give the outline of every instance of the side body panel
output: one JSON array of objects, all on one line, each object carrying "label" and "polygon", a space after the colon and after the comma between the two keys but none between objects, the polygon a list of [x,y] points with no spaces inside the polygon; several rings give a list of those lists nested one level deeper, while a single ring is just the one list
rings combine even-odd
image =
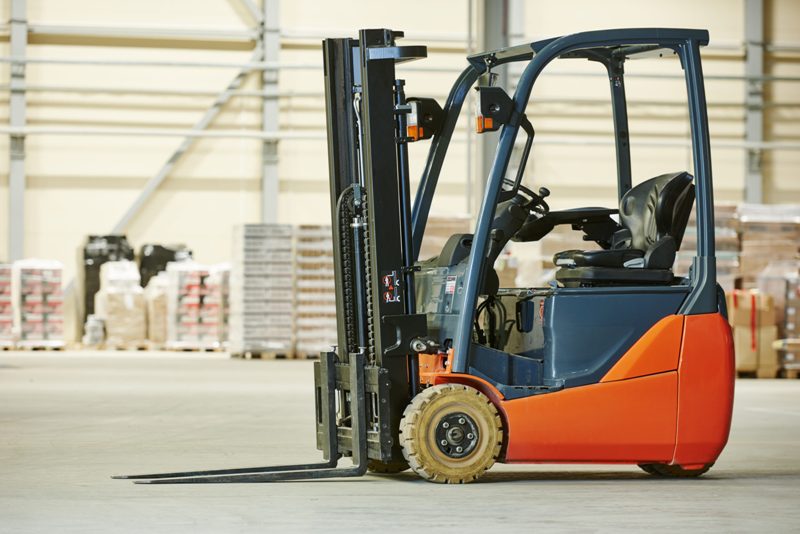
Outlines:
[{"label": "side body panel", "polygon": [[517,462],[637,462],[641,460],[667,462],[672,460],[675,436],[678,376],[675,371],[622,381],[589,385],[501,403],[508,422],[508,443],[505,461],[510,463]]},{"label": "side body panel", "polygon": [[717,313],[686,316],[681,355],[678,371],[679,376],[678,393],[678,424],[676,449],[672,463],[687,466],[700,465],[715,461],[727,442],[730,428],[733,404],[735,374],[734,351],[730,327],[722,314]]}]

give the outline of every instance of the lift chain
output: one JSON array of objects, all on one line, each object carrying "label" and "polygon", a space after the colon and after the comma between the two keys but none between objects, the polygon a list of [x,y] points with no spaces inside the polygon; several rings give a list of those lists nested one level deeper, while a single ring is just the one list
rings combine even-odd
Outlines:
[{"label": "lift chain", "polygon": [[[375,362],[375,342],[374,321],[373,298],[373,283],[369,226],[368,222],[364,227],[363,232],[363,238],[365,285],[367,318],[367,352],[368,360],[371,364]],[[365,197],[362,201],[363,221],[369,221],[369,211],[367,199]]]},{"label": "lift chain", "polygon": [[345,354],[358,351],[358,345],[355,321],[355,294],[353,285],[353,259],[354,251],[352,231],[350,224],[354,215],[353,196],[353,188],[348,188],[342,195],[339,214],[339,232],[341,249],[342,273],[345,330],[346,340]]}]

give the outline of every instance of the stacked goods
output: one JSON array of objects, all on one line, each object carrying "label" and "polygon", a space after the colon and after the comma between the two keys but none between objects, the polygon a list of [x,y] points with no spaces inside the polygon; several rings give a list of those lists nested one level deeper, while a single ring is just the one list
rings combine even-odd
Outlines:
[{"label": "stacked goods", "polygon": [[170,349],[183,350],[205,350],[216,349],[222,346],[225,327],[225,292],[227,285],[223,281],[225,277],[224,271],[229,271],[228,265],[209,266],[191,262],[172,262],[167,265],[167,332],[166,347]]},{"label": "stacked goods", "polygon": [[773,346],[778,351],[784,355],[782,359],[782,371],[784,376],[788,378],[798,378],[800,375],[800,351],[800,338],[789,338],[776,341]]},{"label": "stacked goods", "polygon": [[104,322],[106,334],[105,345],[110,348],[140,348],[145,345],[146,335],[146,310],[143,290],[140,285],[140,277],[138,269],[134,262],[126,260],[104,262],[100,269],[100,289],[95,296],[94,316]]},{"label": "stacked goods", "polygon": [[755,288],[758,274],[772,261],[798,259],[800,251],[800,205],[771,205],[745,204],[739,207],[739,230],[741,234],[741,247],[740,264],[741,288]]},{"label": "stacked goods", "polygon": [[11,291],[14,314],[14,332],[18,340],[17,346],[24,348],[60,348],[64,346],[63,295],[61,284],[63,266],[60,262],[49,260],[32,260],[15,261],[12,267]]},{"label": "stacked goods", "polygon": [[772,297],[755,290],[735,290],[727,295],[727,304],[729,320],[732,329],[736,358],[736,368],[739,373],[753,373],[760,378],[774,378],[779,368],[776,350],[773,346],[778,334],[775,322],[775,309]]},{"label": "stacked goods", "polygon": [[78,325],[83,329],[87,316],[94,313],[95,295],[100,289],[100,271],[102,264],[108,261],[134,260],[134,252],[125,235],[109,235],[101,236],[89,235],[85,245],[78,251],[77,290],[79,297]]},{"label": "stacked goods", "polygon": [[187,261],[192,259],[192,251],[184,245],[175,245],[165,246],[157,244],[145,244],[140,249],[138,260],[141,279],[141,286],[146,287],[152,277],[165,270],[168,263],[178,261]]},{"label": "stacked goods", "polygon": [[14,337],[13,334],[13,313],[11,289],[12,268],[10,264],[0,264],[0,347],[8,347],[13,346]]},{"label": "stacked goods", "polygon": [[472,233],[472,223],[470,218],[465,216],[439,217],[432,216],[428,218],[418,258],[422,261],[439,255],[448,239],[454,234],[467,233]]},{"label": "stacked goods", "polygon": [[[715,242],[717,270],[717,280],[726,291],[732,291],[735,285],[735,281],[739,274],[739,259],[740,247],[738,229],[737,209],[735,204],[723,203],[714,205],[715,227]],[[680,250],[677,255],[673,270],[678,275],[683,276],[687,275],[697,248],[697,232],[695,215],[693,210],[686,228]]]},{"label": "stacked goods", "polygon": [[213,295],[218,296],[219,308],[219,314],[218,337],[219,341],[222,346],[227,346],[229,341],[230,291],[230,285],[231,265],[227,263],[212,266],[209,270],[209,276],[206,282],[206,286],[213,289]]},{"label": "stacked goods", "polygon": [[781,260],[772,262],[757,276],[757,285],[760,292],[770,295],[774,300],[777,331],[778,338],[785,342],[780,344],[782,355],[780,363],[785,370],[791,370],[800,369],[800,352],[795,341],[800,339],[800,293],[800,260]]},{"label": "stacked goods", "polygon": [[151,277],[144,291],[144,295],[146,307],[147,325],[147,338],[152,347],[163,347],[166,342],[167,336],[167,310],[168,306],[167,302],[168,278],[166,272],[161,272],[156,275]]},{"label": "stacked goods", "polygon": [[82,338],[82,343],[85,348],[97,348],[102,344],[105,338],[105,328],[104,321],[94,314],[87,316],[85,327],[85,332]]},{"label": "stacked goods", "polygon": [[335,296],[335,282],[333,260],[332,234],[330,226],[300,225],[296,231],[296,241],[295,270],[296,350],[299,355],[318,356],[321,351],[329,351],[333,345],[337,345],[337,320]]},{"label": "stacked goods", "polygon": [[[717,282],[727,291],[731,291],[735,286],[735,281],[739,274],[739,240],[737,231],[728,227],[724,227],[715,229],[715,242],[717,273]],[[697,239],[695,227],[687,227],[680,250],[677,254],[673,269],[676,275],[687,276],[693,259],[696,255],[696,247]]]},{"label": "stacked goods", "polygon": [[228,334],[229,350],[233,355],[291,355],[293,350],[292,236],[293,232],[291,225],[259,224],[246,224],[234,228],[233,264],[230,279]]}]

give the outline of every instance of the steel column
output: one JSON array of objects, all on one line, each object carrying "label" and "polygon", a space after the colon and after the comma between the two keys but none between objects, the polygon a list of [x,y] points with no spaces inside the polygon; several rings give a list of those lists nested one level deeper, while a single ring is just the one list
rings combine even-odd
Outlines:
[{"label": "steel column", "polygon": [[[481,50],[493,50],[509,46],[509,29],[508,24],[509,0],[483,0],[479,2],[478,43]],[[478,203],[483,196],[487,178],[491,170],[495,152],[500,132],[484,132],[478,138],[478,154],[479,160],[476,192]],[[503,66],[496,72],[498,76],[496,84],[504,88],[508,88],[508,66]]]},{"label": "steel column", "polygon": [[[267,223],[273,223],[277,220],[279,186],[278,163],[278,139],[265,139],[262,145],[261,196],[261,221]],[[261,60],[265,62],[278,62],[280,46],[279,0],[263,0],[263,13],[260,38]],[[261,76],[262,88],[263,92],[276,95],[262,98],[262,131],[266,134],[279,132],[279,125],[278,70],[263,70]]]},{"label": "steel column", "polygon": [[[764,83],[762,78],[764,74],[764,11],[763,0],[745,0],[745,37],[746,51],[745,68],[746,84],[745,107],[745,138],[747,143],[762,143],[764,138],[764,123],[763,116],[764,94]],[[763,151],[757,147],[752,147],[747,150],[746,171],[744,193],[745,202],[760,203],[764,201],[763,172]]]},{"label": "steel column", "polygon": [[[508,0],[507,24],[508,32],[506,39],[509,45],[515,45],[525,42],[525,0]],[[524,68],[524,63],[520,62],[513,62],[507,65],[508,86],[506,86],[509,93],[515,88],[518,80]]]},{"label": "steel column", "polygon": [[[8,260],[12,261],[24,258],[24,201],[26,181],[25,170],[25,133],[12,131],[16,129],[24,129],[26,124],[26,102],[25,83],[26,67],[25,60],[27,41],[27,33],[26,0],[12,0],[11,5],[10,30],[10,51],[12,59],[10,73],[9,125],[12,130],[9,147],[9,176],[8,191],[9,199],[8,222]],[[18,63],[12,61],[16,59],[23,61]]]}]

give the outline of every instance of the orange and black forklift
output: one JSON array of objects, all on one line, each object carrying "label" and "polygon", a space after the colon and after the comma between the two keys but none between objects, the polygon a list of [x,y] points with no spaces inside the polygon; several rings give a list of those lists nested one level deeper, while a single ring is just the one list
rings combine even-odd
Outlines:
[{"label": "orange and black forklift", "polygon": [[[383,29],[361,31],[357,39],[326,39],[324,47],[331,204],[335,251],[338,346],[315,362],[317,443],[325,461],[311,464],[127,476],[143,483],[263,482],[360,476],[368,472],[395,473],[410,469],[429,481],[463,484],[477,479],[495,463],[593,463],[636,464],[653,476],[698,477],[712,466],[728,440],[733,399],[733,349],[722,290],[716,283],[712,184],[708,128],[700,49],[709,40],[707,31],[658,28],[585,32],[472,55],[442,107],[433,99],[406,97],[404,81],[396,77],[395,64],[426,57],[426,47],[397,45],[402,33]],[[525,113],[533,86],[545,65],[570,58],[596,62],[608,74],[616,138],[618,206],[550,210],[547,188],[532,189],[521,183],[534,138],[534,128]],[[668,172],[633,185],[624,79],[625,64],[631,57],[677,55],[686,78],[694,168]],[[476,86],[479,104],[478,131],[501,131],[473,234],[453,234],[436,258],[417,258],[439,176],[465,97]],[[556,277],[547,287],[501,288],[493,264],[508,242],[538,242],[558,225],[567,225],[600,246],[593,250],[566,250],[555,255]],[[697,248],[688,277],[675,276],[672,269],[692,208],[697,216]],[[408,143],[427,139],[432,143],[413,204],[408,163]],[[480,84],[494,68],[513,62],[526,64],[512,97],[501,87]],[[516,172],[508,172],[515,143],[522,147]],[[353,466],[337,467],[343,456],[351,457]]]}]

